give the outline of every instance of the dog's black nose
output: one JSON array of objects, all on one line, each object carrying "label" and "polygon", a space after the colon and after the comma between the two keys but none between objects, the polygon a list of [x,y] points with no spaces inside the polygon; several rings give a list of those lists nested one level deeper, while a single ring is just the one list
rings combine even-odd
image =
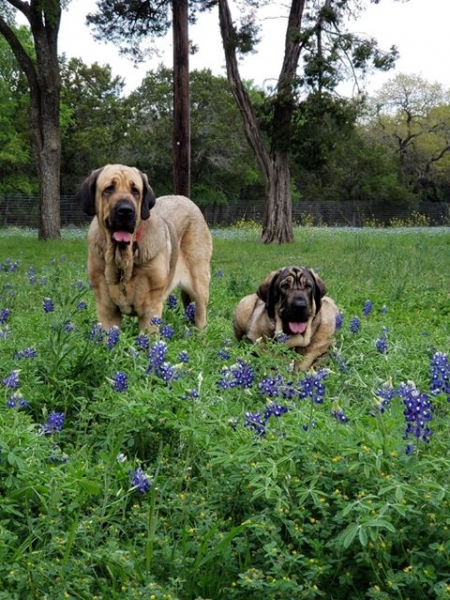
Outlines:
[{"label": "dog's black nose", "polygon": [[115,211],[118,216],[123,217],[129,217],[133,216],[135,211],[133,206],[131,205],[127,202],[121,202],[116,205]]},{"label": "dog's black nose", "polygon": [[307,308],[308,304],[305,298],[299,297],[295,298],[294,298],[290,304],[291,308],[298,309],[302,309]]}]

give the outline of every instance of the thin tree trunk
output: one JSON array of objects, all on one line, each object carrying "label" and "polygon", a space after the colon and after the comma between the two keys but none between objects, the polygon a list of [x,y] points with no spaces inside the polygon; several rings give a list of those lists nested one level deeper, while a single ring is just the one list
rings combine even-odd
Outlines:
[{"label": "thin tree trunk", "polygon": [[189,58],[188,35],[188,0],[172,0],[173,11],[174,83],[174,124],[173,141],[174,163],[174,192],[190,197],[190,157],[191,153],[190,142],[190,109],[189,86]]}]

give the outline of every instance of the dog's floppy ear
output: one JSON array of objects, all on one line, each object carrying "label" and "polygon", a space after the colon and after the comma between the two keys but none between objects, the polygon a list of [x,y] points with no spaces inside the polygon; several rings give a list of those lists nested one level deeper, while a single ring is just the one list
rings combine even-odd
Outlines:
[{"label": "dog's floppy ear", "polygon": [[275,306],[279,299],[279,276],[283,269],[279,269],[270,273],[269,275],[259,287],[256,293],[261,300],[265,302],[265,307],[268,313],[269,318],[274,319],[275,317]]},{"label": "dog's floppy ear", "polygon": [[80,204],[84,212],[89,216],[95,216],[96,212],[95,202],[96,192],[96,185],[98,177],[103,168],[99,168],[91,172],[87,179],[83,182],[75,195],[75,201]]},{"label": "dog's floppy ear", "polygon": [[146,174],[141,172],[143,183],[143,197],[141,207],[141,219],[144,220],[148,219],[150,216],[150,212],[151,208],[155,205],[156,198],[154,193],[152,189],[149,184],[148,179]]},{"label": "dog's floppy ear", "polygon": [[324,282],[313,269],[308,269],[315,283],[314,296],[316,307],[316,313],[320,311],[323,296],[325,296],[326,292],[326,286]]}]

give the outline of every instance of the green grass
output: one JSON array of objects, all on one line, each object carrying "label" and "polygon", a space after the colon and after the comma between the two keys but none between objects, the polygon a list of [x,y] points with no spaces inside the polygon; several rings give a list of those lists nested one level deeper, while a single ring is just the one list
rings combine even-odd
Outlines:
[{"label": "green grass", "polygon": [[[449,259],[450,233],[446,229],[364,230],[298,228],[295,243],[283,246],[262,246],[257,229],[215,230],[208,328],[203,334],[193,330],[179,306],[165,309],[164,326],[173,330],[173,337],[164,337],[166,366],[155,360],[156,338],[148,339],[149,350],[140,349],[135,321],[127,318],[117,344],[110,348],[92,333],[96,321],[94,298],[87,281],[85,232],[65,232],[62,242],[38,242],[33,235],[4,230],[0,239],[0,423],[0,599],[149,599],[184,600],[409,599],[450,599],[449,404],[446,391],[431,394],[430,365],[437,352],[448,354],[450,337]],[[291,352],[273,342],[265,352],[232,339],[232,312],[240,297],[253,291],[272,269],[292,264],[315,268],[343,313],[343,323],[326,369],[305,375],[291,372]],[[419,428],[419,434],[429,427],[428,442],[407,432],[402,390],[414,409],[430,403],[429,417]],[[308,397],[308,390],[321,376],[324,396]],[[374,342],[385,334],[388,352],[379,352]],[[383,405],[380,390],[393,389],[393,398]],[[114,383],[119,372],[127,377],[123,392]],[[138,468],[143,486],[142,494],[131,479]],[[51,299],[55,311],[44,312],[43,300]],[[359,331],[352,334],[350,321],[359,318]],[[373,303],[369,315],[362,314],[365,301]],[[65,419],[49,428],[55,413]],[[266,407],[276,412],[264,421]],[[441,375],[450,377],[450,369],[444,365]]]}]

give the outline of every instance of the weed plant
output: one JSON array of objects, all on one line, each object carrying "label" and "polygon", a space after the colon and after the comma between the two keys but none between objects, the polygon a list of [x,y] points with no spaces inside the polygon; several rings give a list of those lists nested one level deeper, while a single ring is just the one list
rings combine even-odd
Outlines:
[{"label": "weed plant", "polygon": [[[344,230],[307,228],[296,230],[296,242],[282,247],[260,245],[257,230],[241,228],[215,231],[208,330],[200,334],[192,325],[192,308],[184,312],[176,293],[168,299],[158,337],[139,334],[135,320],[126,318],[121,331],[104,332],[96,322],[94,298],[87,281],[85,232],[67,234],[62,242],[43,243],[13,231],[0,238],[0,490],[0,599],[167,600],[450,599],[449,409],[450,385],[449,259],[450,233],[446,230]],[[264,349],[233,340],[232,313],[239,298],[255,289],[272,269],[294,264],[318,270],[341,310],[336,345],[327,362],[306,374],[291,371],[292,353],[274,341]]]}]

